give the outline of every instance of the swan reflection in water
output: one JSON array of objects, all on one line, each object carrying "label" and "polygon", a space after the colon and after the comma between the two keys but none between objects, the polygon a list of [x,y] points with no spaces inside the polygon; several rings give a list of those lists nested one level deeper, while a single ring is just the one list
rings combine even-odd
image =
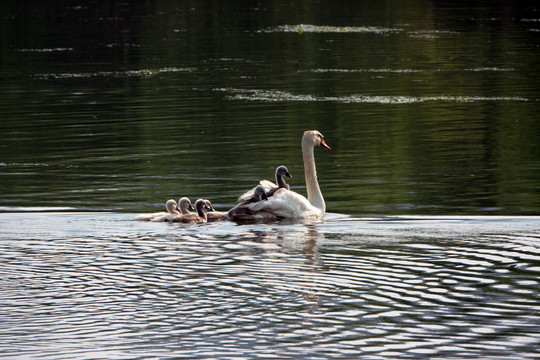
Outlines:
[{"label": "swan reflection in water", "polygon": [[[306,310],[313,313],[319,311],[324,282],[319,281],[322,274],[330,271],[330,267],[325,265],[319,250],[319,246],[324,239],[324,235],[320,233],[312,222],[304,224],[304,231],[300,232],[276,227],[268,230],[253,229],[238,238],[238,243],[243,245],[244,255],[259,255],[264,254],[273,259],[281,260],[277,265],[273,261],[269,263],[264,262],[264,266],[270,266],[265,271],[272,273],[277,271],[279,281],[276,285],[290,291],[301,293],[310,307]],[[293,256],[298,252],[303,253],[303,261],[299,263],[295,262],[296,258],[285,257],[280,254],[289,254]],[[273,257],[272,253],[277,253]]]}]

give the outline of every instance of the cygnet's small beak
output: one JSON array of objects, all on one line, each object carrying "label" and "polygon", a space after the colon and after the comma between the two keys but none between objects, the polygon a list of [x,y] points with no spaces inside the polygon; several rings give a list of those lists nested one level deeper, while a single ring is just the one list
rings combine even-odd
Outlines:
[{"label": "cygnet's small beak", "polygon": [[205,203],[204,201],[206,208],[210,211],[216,211],[213,207],[213,206],[209,200],[205,200]]},{"label": "cygnet's small beak", "polygon": [[321,140],[321,147],[322,147],[327,150],[330,151],[331,149],[326,143],[323,137]]},{"label": "cygnet's small beak", "polygon": [[262,196],[261,194],[261,199],[264,200],[268,200],[268,198],[265,192],[263,192]]},{"label": "cygnet's small beak", "polygon": [[192,211],[195,211],[195,209],[191,203],[190,202],[188,209]]},{"label": "cygnet's small beak", "polygon": [[286,171],[284,175],[290,178],[292,178],[292,176],[287,170],[287,173]]}]

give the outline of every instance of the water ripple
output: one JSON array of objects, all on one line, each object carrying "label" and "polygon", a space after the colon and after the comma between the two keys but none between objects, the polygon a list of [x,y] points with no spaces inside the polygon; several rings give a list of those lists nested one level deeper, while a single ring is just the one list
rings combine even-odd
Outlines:
[{"label": "water ripple", "polygon": [[[436,219],[355,219],[330,215],[326,222],[315,224],[258,224],[239,226],[229,223],[184,227],[161,223],[141,223],[132,220],[133,214],[94,214],[86,216],[25,213],[18,226],[25,226],[27,236],[14,241],[10,214],[0,214],[0,223],[6,230],[0,237],[0,331],[0,352],[3,358],[132,358],[136,357],[239,358],[279,357],[284,359],[303,358],[416,358],[420,356],[469,358],[531,357],[540,332],[538,322],[540,286],[537,271],[511,267],[518,262],[534,268],[540,260],[540,234],[536,229],[538,220],[478,220]],[[45,216],[50,226],[49,234],[43,235],[40,216]],[[74,234],[72,230],[81,227],[87,229]]]}]

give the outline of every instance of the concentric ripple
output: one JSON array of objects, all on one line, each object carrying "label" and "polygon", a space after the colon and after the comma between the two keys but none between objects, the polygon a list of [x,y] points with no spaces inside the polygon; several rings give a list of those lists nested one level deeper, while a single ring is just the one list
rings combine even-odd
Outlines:
[{"label": "concentric ripple", "polygon": [[[540,235],[538,218],[505,219],[477,218],[357,219],[330,214],[325,222],[313,224],[236,225],[228,223],[190,226],[138,222],[123,214],[49,214],[29,213],[0,215],[0,223],[6,231],[0,237],[0,302],[0,353],[3,358],[133,358],[137,357],[212,358],[260,358],[278,355],[282,358],[444,358],[529,358],[539,355],[535,346],[540,335],[539,312]],[[24,237],[17,231],[18,226],[25,227]],[[44,231],[43,222],[49,223],[49,230]]]}]

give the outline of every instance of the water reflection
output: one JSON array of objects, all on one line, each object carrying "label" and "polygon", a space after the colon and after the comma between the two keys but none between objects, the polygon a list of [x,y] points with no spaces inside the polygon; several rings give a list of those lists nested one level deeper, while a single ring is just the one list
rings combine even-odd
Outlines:
[{"label": "water reflection", "polygon": [[66,79],[102,77],[109,78],[128,77],[145,78],[155,76],[162,74],[180,72],[193,72],[196,70],[192,68],[181,68],[167,67],[169,68],[151,69],[129,70],[119,72],[105,71],[86,73],[50,73],[34,74],[33,76],[37,79],[43,80],[56,79]]},{"label": "water reflection", "polygon": [[363,27],[354,26],[335,26],[313,25],[302,24],[298,25],[284,25],[269,29],[261,30],[261,32],[265,32],[272,33],[276,32],[295,33],[301,34],[306,33],[366,33],[383,34],[399,32],[402,29],[394,28],[373,27],[361,26]]},{"label": "water reflection", "polygon": [[449,95],[443,96],[414,97],[406,96],[380,96],[358,95],[350,95],[339,97],[334,97],[314,96],[310,94],[294,94],[287,92],[276,90],[272,90],[250,89],[246,90],[240,89],[214,89],[217,91],[221,91],[233,94],[226,97],[226,99],[233,100],[239,100],[269,102],[326,102],[349,103],[369,103],[392,104],[407,104],[437,101],[438,102],[482,102],[505,101],[529,101],[529,99],[521,97],[485,97],[463,96],[453,96]]},{"label": "water reflection", "polygon": [[0,205],[7,209],[34,206],[100,211],[150,212],[171,196],[208,197],[223,210],[231,207],[241,191],[279,164],[286,164],[295,174],[303,171],[296,138],[306,129],[320,129],[332,142],[335,151],[317,164],[329,211],[351,214],[443,214],[454,213],[537,214],[540,202],[537,189],[540,155],[536,148],[538,84],[535,74],[537,54],[536,3],[507,3],[484,10],[471,6],[417,2],[403,4],[343,2],[323,6],[319,3],[294,4],[279,0],[263,5],[237,3],[225,5],[177,4],[166,0],[148,4],[53,6],[6,5],[1,21],[6,37],[1,44],[0,77],[1,114]]},{"label": "water reflection", "polygon": [[[416,357],[420,354],[467,357],[533,355],[538,332],[539,252],[538,218],[389,217],[357,218],[330,213],[324,222],[312,224],[257,224],[237,225],[227,222],[192,226],[133,221],[133,214],[69,213],[27,213],[22,214],[0,214],[0,259],[3,264],[0,291],[3,341],[0,350],[6,358],[20,356],[75,357],[79,358],[114,357],[186,356],[192,358],[275,355],[285,358],[311,357],[346,358],[361,356],[378,357]],[[82,350],[91,345],[94,352],[88,353]]]}]

